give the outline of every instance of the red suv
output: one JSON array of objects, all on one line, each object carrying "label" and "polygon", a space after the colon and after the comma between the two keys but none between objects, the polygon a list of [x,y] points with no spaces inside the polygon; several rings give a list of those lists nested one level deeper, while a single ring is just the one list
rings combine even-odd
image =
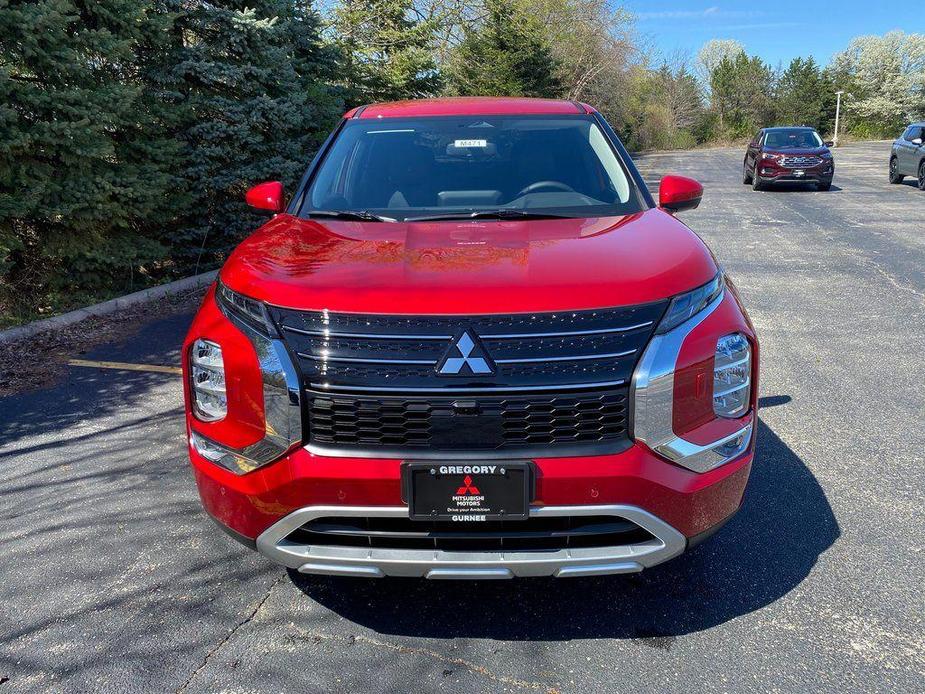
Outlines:
[{"label": "red suv", "polygon": [[831,187],[834,171],[834,161],[829,147],[834,143],[824,141],[812,127],[774,127],[762,129],[748,146],[743,166],[743,184],[752,184],[754,190],[759,190],[773,184],[788,184],[815,183],[818,190],[827,192]]},{"label": "red suv", "polygon": [[247,194],[249,203],[276,215],[235,250],[207,295],[183,345],[190,458],[203,504],[223,528],[276,562],[306,573],[373,577],[506,578],[517,576],[581,576],[635,572],[674,557],[715,531],[739,508],[753,459],[757,401],[758,343],[737,292],[707,247],[673,213],[698,206],[703,189],[691,179],[668,175],[655,202],[613,130],[592,107],[569,101],[477,97],[369,105],[347,113],[286,204],[280,183],[262,183]]}]

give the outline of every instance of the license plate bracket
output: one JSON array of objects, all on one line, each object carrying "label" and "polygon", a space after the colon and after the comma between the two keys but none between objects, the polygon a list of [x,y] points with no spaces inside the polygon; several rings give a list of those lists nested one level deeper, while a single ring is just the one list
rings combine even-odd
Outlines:
[{"label": "license plate bracket", "polygon": [[403,495],[409,506],[409,515],[412,520],[473,522],[495,520],[526,520],[529,515],[529,504],[533,497],[534,483],[533,465],[528,461],[490,461],[486,462],[447,463],[409,462],[402,465],[402,483]]}]

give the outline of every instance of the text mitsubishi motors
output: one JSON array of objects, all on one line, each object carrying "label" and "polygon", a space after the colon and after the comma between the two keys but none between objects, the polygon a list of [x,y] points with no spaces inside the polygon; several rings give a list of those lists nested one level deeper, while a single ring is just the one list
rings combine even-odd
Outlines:
[{"label": "text mitsubishi motors", "polygon": [[509,98],[457,98],[373,104],[347,112],[287,201],[279,182],[258,184],[246,194],[250,205],[276,214],[233,252],[204,299],[183,347],[190,460],[204,508],[228,532],[275,562],[308,574],[478,579],[541,576],[581,576],[635,572],[677,556],[718,529],[740,506],[753,458],[757,419],[758,341],[738,293],[705,244],[673,214],[699,205],[703,188],[690,178],[665,176],[657,205],[610,125],[589,105],[568,101]]}]

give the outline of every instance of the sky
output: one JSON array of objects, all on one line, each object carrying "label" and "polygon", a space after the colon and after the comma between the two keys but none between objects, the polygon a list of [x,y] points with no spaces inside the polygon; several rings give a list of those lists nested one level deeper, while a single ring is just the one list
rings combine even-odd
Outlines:
[{"label": "sky", "polygon": [[[706,0],[671,0],[664,2],[626,0],[620,4],[636,15],[637,31],[652,42],[664,56],[680,49],[694,57],[702,44],[712,38],[735,39],[744,44],[747,52],[758,56],[775,68],[781,62],[785,67],[793,57],[812,55],[824,66],[834,54],[845,49],[852,37],[867,34],[882,34],[894,29],[900,29],[908,33],[925,33],[925,14],[921,11],[910,12],[917,4],[916,0],[900,2],[896,0],[849,0],[813,2],[790,0],[773,0],[769,2],[721,2]],[[917,5],[920,11],[925,5]]]}]

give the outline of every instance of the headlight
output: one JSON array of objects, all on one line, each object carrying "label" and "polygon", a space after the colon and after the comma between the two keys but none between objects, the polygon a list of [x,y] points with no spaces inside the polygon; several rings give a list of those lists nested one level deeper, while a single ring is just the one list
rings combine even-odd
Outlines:
[{"label": "headlight", "polygon": [[772,160],[778,158],[779,155],[775,153],[762,153],[762,159],[765,160],[771,159]]},{"label": "headlight", "polygon": [[190,354],[190,366],[193,409],[195,416],[202,421],[211,422],[223,419],[227,414],[227,398],[224,365],[221,348],[218,344],[198,338],[193,344]]},{"label": "headlight", "polygon": [[216,288],[216,301],[226,316],[234,322],[241,321],[265,335],[274,335],[276,331],[263,303],[240,294],[230,289],[219,281]]},{"label": "headlight", "polygon": [[718,273],[710,282],[691,291],[673,298],[665,315],[660,322],[656,330],[656,334],[666,333],[700,312],[722,294],[724,286],[722,273]]},{"label": "headlight", "polygon": [[714,369],[713,408],[716,415],[725,418],[736,418],[745,414],[749,408],[750,398],[751,363],[751,348],[747,338],[739,332],[719,338],[715,352]]}]

